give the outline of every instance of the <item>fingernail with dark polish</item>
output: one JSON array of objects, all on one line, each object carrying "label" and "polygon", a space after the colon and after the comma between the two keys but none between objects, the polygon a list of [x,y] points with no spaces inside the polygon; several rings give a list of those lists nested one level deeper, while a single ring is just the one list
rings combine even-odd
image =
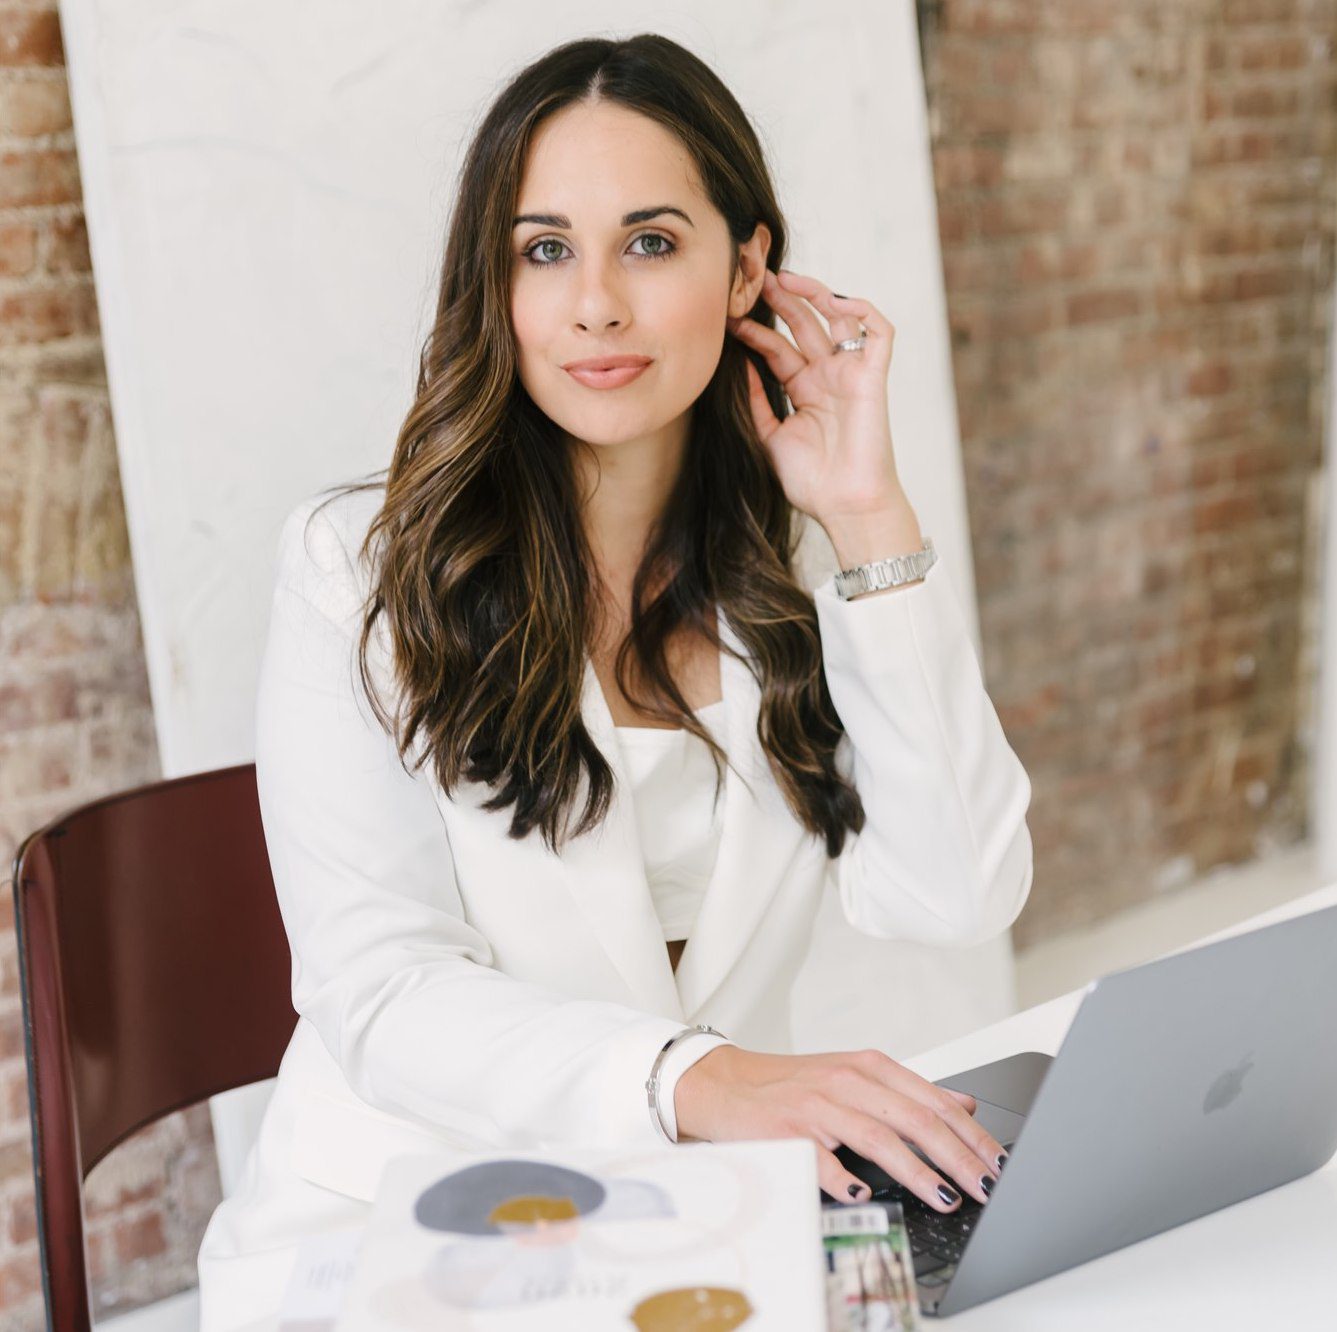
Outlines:
[{"label": "fingernail with dark polish", "polygon": [[838,298],[843,299],[848,299],[848,297],[841,293],[837,293],[833,292],[832,294]]},{"label": "fingernail with dark polish", "polygon": [[952,1188],[944,1184],[940,1184],[937,1188],[937,1193],[945,1204],[952,1205],[956,1203],[960,1200],[960,1194]]},{"label": "fingernail with dark polish", "polygon": [[994,1176],[986,1174],[981,1176],[980,1181],[980,1186],[986,1197],[991,1195],[996,1180]]},{"label": "fingernail with dark polish", "polygon": [[996,1168],[1001,1172],[1008,1157],[1008,1153],[1005,1150],[998,1155],[996,1162]]},{"label": "fingernail with dark polish", "polygon": [[850,1184],[848,1187],[848,1194],[853,1198],[859,1198],[863,1196],[867,1186],[862,1184]]}]

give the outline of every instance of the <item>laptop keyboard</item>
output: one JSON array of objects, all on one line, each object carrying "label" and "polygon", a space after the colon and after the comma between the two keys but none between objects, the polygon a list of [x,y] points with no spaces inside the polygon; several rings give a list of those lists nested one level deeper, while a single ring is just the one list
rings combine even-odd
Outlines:
[{"label": "laptop keyboard", "polygon": [[926,1284],[943,1284],[950,1276],[956,1266],[984,1205],[963,1194],[960,1206],[950,1213],[940,1212],[898,1184],[894,1183],[873,1193],[873,1199],[901,1202],[917,1281]]}]

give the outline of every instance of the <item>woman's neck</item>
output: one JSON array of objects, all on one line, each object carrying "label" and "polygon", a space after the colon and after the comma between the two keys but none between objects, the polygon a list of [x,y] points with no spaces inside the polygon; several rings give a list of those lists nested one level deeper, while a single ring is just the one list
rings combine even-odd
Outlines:
[{"label": "woman's neck", "polygon": [[652,527],[663,513],[681,470],[687,441],[685,416],[645,437],[610,445],[582,445],[572,448],[586,537],[603,584],[613,592],[614,601],[625,599],[628,606],[631,583],[646,548]]}]

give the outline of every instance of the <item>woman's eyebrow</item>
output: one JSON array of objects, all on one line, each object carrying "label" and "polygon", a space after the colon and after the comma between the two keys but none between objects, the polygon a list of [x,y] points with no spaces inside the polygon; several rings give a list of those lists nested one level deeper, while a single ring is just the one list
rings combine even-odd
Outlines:
[{"label": "woman's eyebrow", "polygon": [[[631,211],[621,218],[621,226],[628,226],[650,220],[662,214],[672,214],[681,218],[694,228],[694,223],[684,211],[672,205],[659,205]],[[571,221],[567,216],[553,213],[525,213],[514,218],[513,227],[528,222],[571,230]]]}]

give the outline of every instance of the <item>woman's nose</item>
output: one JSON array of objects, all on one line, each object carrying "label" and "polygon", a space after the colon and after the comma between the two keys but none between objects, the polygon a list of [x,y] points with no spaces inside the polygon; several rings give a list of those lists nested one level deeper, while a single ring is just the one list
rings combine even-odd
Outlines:
[{"label": "woman's nose", "polygon": [[627,318],[627,302],[618,277],[597,266],[593,266],[582,275],[575,299],[576,319],[585,330],[596,331],[616,327]]}]

